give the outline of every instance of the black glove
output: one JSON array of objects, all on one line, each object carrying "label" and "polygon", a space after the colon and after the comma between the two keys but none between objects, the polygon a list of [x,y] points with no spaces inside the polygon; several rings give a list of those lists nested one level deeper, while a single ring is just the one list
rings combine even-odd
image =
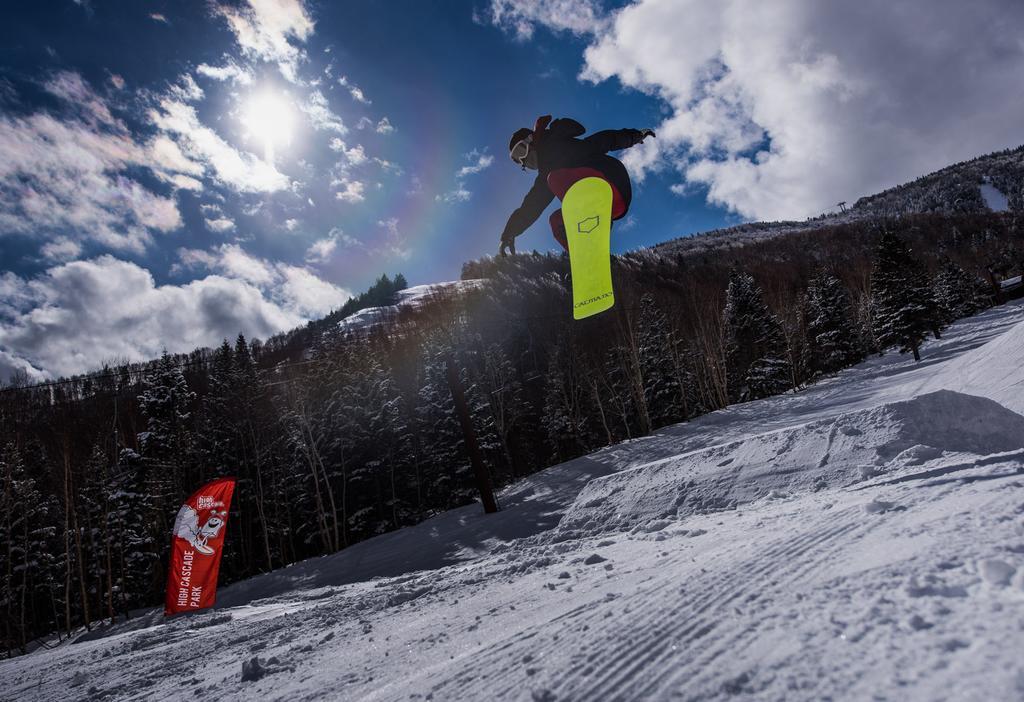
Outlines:
[{"label": "black glove", "polygon": [[642,142],[645,138],[650,137],[654,138],[656,135],[652,129],[646,128],[645,129],[639,130],[640,134],[639,141]]},{"label": "black glove", "polygon": [[513,255],[517,254],[516,253],[514,238],[508,240],[502,239],[499,249],[499,255],[504,258],[509,252]]}]

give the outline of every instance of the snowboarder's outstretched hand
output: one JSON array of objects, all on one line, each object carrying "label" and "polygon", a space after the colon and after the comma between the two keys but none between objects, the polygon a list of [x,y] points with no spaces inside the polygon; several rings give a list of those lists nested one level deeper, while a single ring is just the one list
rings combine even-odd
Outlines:
[{"label": "snowboarder's outstretched hand", "polygon": [[504,257],[509,253],[515,255],[516,253],[514,239],[506,240],[502,239],[499,249],[499,256]]},{"label": "snowboarder's outstretched hand", "polygon": [[640,130],[640,140],[641,142],[648,137],[656,138],[655,132],[649,128],[644,129]]}]

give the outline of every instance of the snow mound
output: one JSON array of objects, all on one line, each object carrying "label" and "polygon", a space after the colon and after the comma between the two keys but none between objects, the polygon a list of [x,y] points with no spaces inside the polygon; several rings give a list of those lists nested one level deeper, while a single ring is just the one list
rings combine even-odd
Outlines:
[{"label": "snow mound", "polygon": [[1016,412],[1024,414],[1024,375],[1021,371],[1024,366],[1024,323],[1018,323],[1005,333],[993,340],[943,365],[938,372],[930,376],[915,390],[919,393],[944,388],[989,398]]},{"label": "snow mound", "polygon": [[749,437],[654,462],[590,481],[567,512],[552,537],[559,540],[615,530],[623,530],[660,519],[675,518],[728,508],[761,499],[778,499],[794,493],[848,485],[864,479],[940,458],[945,452],[989,454],[1024,448],[1024,417],[989,399],[941,389],[912,399]]}]

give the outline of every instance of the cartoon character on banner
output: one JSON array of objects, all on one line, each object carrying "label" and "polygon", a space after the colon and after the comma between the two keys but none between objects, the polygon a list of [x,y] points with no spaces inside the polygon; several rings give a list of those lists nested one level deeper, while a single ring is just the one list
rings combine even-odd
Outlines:
[{"label": "cartoon character on banner", "polygon": [[199,514],[191,506],[186,504],[180,509],[175,521],[174,534],[178,537],[187,541],[200,553],[206,555],[212,555],[215,550],[208,545],[209,539],[215,539],[224,526],[227,515],[225,511],[213,509],[204,524],[200,525],[199,520]]}]

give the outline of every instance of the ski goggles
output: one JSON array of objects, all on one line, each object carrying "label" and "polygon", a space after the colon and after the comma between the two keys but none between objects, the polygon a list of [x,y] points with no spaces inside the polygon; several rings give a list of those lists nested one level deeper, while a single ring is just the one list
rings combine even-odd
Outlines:
[{"label": "ski goggles", "polygon": [[525,167],[525,160],[529,153],[529,148],[532,141],[532,135],[530,135],[516,143],[512,148],[510,152],[510,156],[513,161],[519,165]]}]

